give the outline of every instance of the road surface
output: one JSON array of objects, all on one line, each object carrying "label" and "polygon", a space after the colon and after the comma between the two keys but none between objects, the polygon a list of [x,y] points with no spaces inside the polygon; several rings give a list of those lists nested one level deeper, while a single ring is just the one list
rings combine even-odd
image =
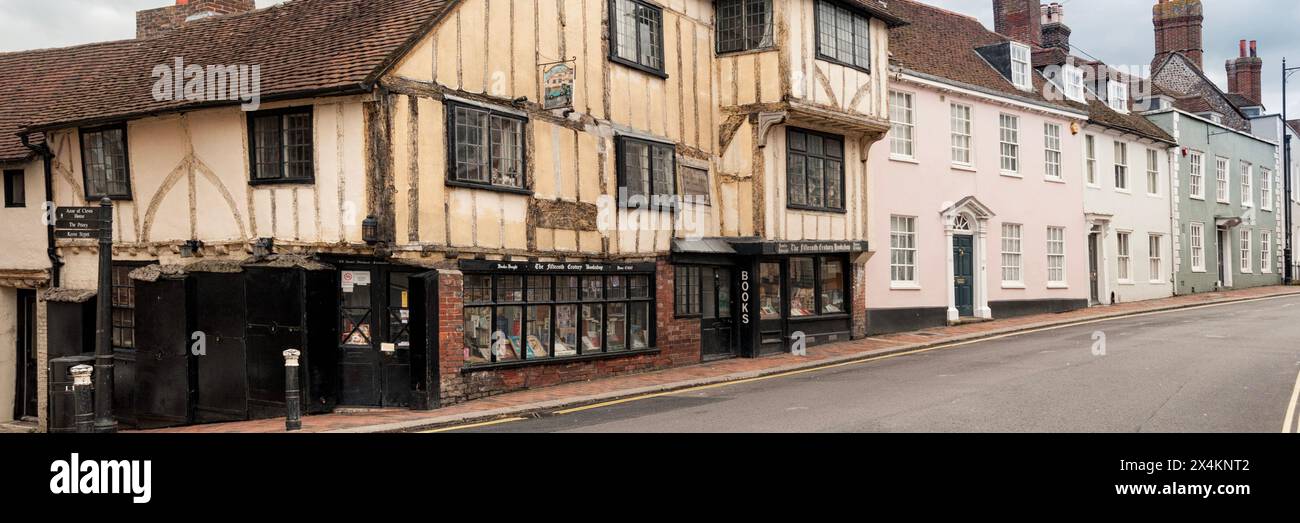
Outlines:
[{"label": "road surface", "polygon": [[[1282,298],[1183,310],[1060,328],[747,383],[691,390],[563,413],[546,413],[535,417],[468,426],[457,432],[1244,432],[1278,433],[1290,409],[1294,413],[1300,370],[1300,295]],[[1104,346],[1094,341],[1104,335]]]}]

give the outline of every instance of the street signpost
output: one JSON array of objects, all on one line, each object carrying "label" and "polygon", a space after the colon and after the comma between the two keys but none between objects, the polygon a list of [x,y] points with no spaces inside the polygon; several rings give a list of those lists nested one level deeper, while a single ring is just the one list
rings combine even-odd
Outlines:
[{"label": "street signpost", "polygon": [[94,431],[102,433],[116,432],[116,421],[112,413],[112,399],[114,387],[114,358],[112,346],[111,287],[112,239],[112,200],[103,197],[98,207],[65,207],[56,209],[55,224],[55,237],[59,239],[97,239],[99,251],[99,273],[97,295],[97,313],[94,378]]}]

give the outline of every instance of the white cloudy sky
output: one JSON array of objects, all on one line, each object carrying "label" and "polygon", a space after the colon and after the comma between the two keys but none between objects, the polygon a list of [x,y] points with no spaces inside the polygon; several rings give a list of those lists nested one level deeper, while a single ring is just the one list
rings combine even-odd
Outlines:
[{"label": "white cloudy sky", "polygon": [[[70,45],[95,41],[130,38],[134,35],[134,11],[170,4],[172,0],[0,0],[0,52]],[[1280,67],[1283,56],[1289,56],[1294,66],[1300,66],[1300,4],[1297,0],[1204,0],[1206,15],[1205,38],[1207,73],[1224,86],[1224,61],[1237,54],[1237,42],[1242,38],[1258,40],[1261,54],[1265,61],[1265,103],[1271,110],[1281,111]],[[1087,53],[1115,65],[1149,63],[1153,50],[1150,8],[1155,0],[1064,0],[1067,24],[1075,31],[1072,40],[1077,52]],[[925,0],[929,3],[976,16],[992,28],[992,0]],[[1296,74],[1290,102],[1292,118],[1300,117],[1300,74]],[[256,0],[259,7],[277,4],[283,0]]]}]

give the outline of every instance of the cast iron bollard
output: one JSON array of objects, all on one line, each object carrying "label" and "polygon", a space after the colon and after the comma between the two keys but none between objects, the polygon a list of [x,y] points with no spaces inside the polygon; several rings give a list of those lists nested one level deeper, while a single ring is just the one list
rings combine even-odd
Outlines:
[{"label": "cast iron bollard", "polygon": [[284,351],[286,378],[286,431],[292,431],[301,430],[302,426],[301,419],[301,394],[299,384],[299,359],[301,354],[299,350],[291,349]]},{"label": "cast iron bollard", "polygon": [[92,393],[93,389],[92,382],[93,367],[89,365],[78,365],[69,370],[73,378],[74,406],[74,413],[75,429],[77,433],[93,433],[95,418],[94,406]]}]

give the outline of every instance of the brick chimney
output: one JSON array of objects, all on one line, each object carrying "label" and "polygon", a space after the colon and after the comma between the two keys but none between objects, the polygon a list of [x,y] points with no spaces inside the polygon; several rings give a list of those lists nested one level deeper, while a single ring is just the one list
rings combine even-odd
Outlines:
[{"label": "brick chimney", "polygon": [[1241,95],[1256,103],[1262,103],[1262,59],[1258,57],[1257,42],[1251,41],[1241,40],[1239,46],[1239,57],[1227,61],[1226,66],[1229,92]]},{"label": "brick chimney", "polygon": [[243,13],[257,9],[254,0],[175,0],[175,5],[171,6],[140,11],[136,13],[137,23],[136,38],[149,38],[183,26],[187,23],[209,17]]},{"label": "brick chimney", "polygon": [[1048,48],[1058,48],[1069,54],[1071,48],[1069,42],[1072,31],[1065,23],[1063,6],[1059,3],[1054,2],[1041,7],[1042,46]]},{"label": "brick chimney", "polygon": [[1176,52],[1184,54],[1199,68],[1203,69],[1203,26],[1204,18],[1201,0],[1160,0],[1153,8],[1153,20],[1155,32],[1155,55],[1153,61],[1153,68],[1170,54]]},{"label": "brick chimney", "polygon": [[993,0],[995,23],[995,31],[1000,34],[1019,42],[1041,47],[1043,42],[1042,25],[1042,12],[1040,0]]}]

